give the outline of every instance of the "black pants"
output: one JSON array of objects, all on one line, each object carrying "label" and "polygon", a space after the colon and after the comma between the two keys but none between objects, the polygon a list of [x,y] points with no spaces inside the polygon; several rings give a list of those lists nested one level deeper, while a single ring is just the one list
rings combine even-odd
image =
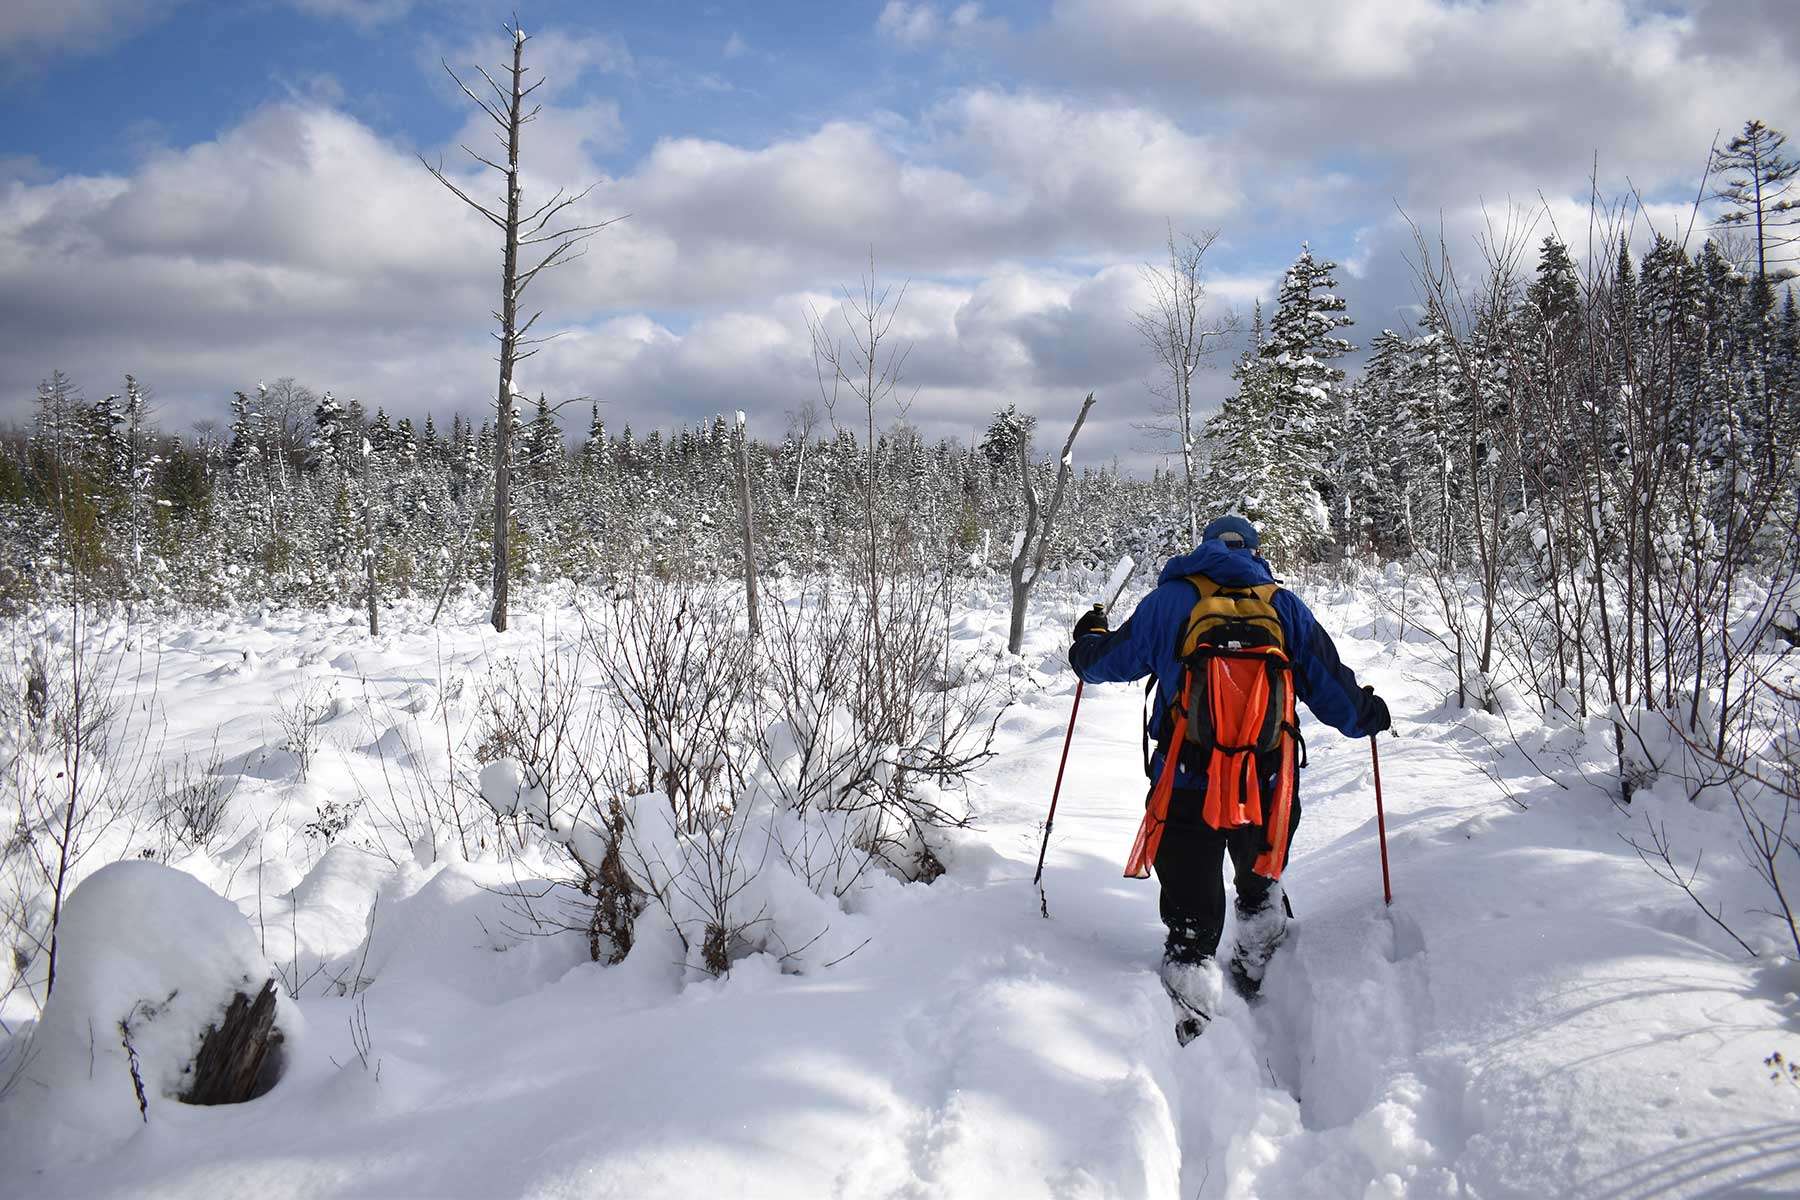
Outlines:
[{"label": "black pants", "polygon": [[[1222,858],[1228,853],[1232,861],[1239,908],[1254,913],[1269,902],[1272,881],[1255,873],[1252,866],[1266,846],[1262,828],[1253,826],[1225,831],[1213,829],[1202,819],[1204,792],[1178,789],[1171,794],[1169,815],[1153,866],[1161,887],[1160,912],[1168,933],[1166,954],[1177,961],[1197,962],[1216,953],[1224,925],[1226,896],[1222,872]],[[1297,794],[1290,815],[1289,848],[1302,813]]]}]

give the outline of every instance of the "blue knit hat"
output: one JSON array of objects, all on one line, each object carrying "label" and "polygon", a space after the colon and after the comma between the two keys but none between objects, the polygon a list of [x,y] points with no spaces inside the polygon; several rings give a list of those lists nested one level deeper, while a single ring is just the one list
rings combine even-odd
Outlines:
[{"label": "blue knit hat", "polygon": [[1234,513],[1218,517],[1206,526],[1203,532],[1203,541],[1224,538],[1228,545],[1240,542],[1243,549],[1254,550],[1259,548],[1260,540],[1256,528],[1243,517]]}]

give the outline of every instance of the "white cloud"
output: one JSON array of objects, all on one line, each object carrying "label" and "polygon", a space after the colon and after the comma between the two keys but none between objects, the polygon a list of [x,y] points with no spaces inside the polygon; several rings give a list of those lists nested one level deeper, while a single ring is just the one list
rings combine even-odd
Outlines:
[{"label": "white cloud", "polygon": [[728,37],[721,52],[723,57],[727,59],[734,59],[742,56],[749,52],[750,46],[738,32],[734,31]]},{"label": "white cloud", "polygon": [[[592,74],[633,75],[636,62],[623,40],[603,34],[573,36],[554,31],[539,33],[528,28],[523,64],[527,67],[526,87],[540,80],[543,86],[532,99],[547,105],[576,93]],[[429,38],[417,47],[417,61],[428,76],[440,82],[439,91],[448,103],[469,104],[443,72],[446,65],[481,97],[492,101],[495,97],[475,68],[484,68],[502,88],[511,86],[505,75],[511,65],[512,42],[497,30],[451,45]]]},{"label": "white cloud", "polygon": [[[568,328],[526,371],[527,390],[600,396],[640,427],[742,406],[767,421],[813,394],[805,302],[857,277],[873,247],[884,278],[915,279],[900,328],[917,346],[908,369],[921,389],[912,416],[931,432],[967,432],[1008,401],[1055,416],[1092,387],[1103,403],[1085,440],[1097,453],[1132,449],[1131,423],[1147,416],[1148,359],[1128,324],[1143,295],[1137,264],[1174,228],[1222,227],[1212,298],[1241,312],[1269,293],[1303,236],[1339,259],[1359,342],[1411,315],[1410,233],[1392,214],[1394,200],[1435,224],[1440,209],[1460,259],[1473,265],[1481,197],[1503,212],[1509,195],[1535,207],[1540,185],[1565,236],[1580,241],[1590,138],[1648,190],[1696,170],[1714,126],[1795,107],[1791,72],[1768,65],[1794,41],[1724,37],[1715,7],[1675,20],[1592,0],[1571,15],[1545,3],[1292,6],[1248,23],[1222,7],[1119,0],[1105,8],[1069,0],[1040,34],[1008,34],[1019,47],[1085,43],[1081,78],[928,97],[922,114],[843,115],[760,144],[667,136],[583,202],[581,218],[632,217],[594,240],[589,257],[535,284],[546,328]],[[498,251],[491,231],[435,185],[405,148],[314,96],[262,109],[208,143],[156,151],[126,175],[54,178],[33,164],[0,165],[0,340],[20,349],[0,359],[0,417],[21,418],[34,381],[57,366],[98,388],[130,369],[158,384],[172,423],[219,411],[233,386],[290,373],[396,412],[479,410],[492,383],[487,327]],[[527,200],[593,182],[628,141],[619,108],[582,84],[635,69],[622,42],[543,35],[531,43],[549,104],[525,137]],[[897,4],[883,11],[883,34],[901,41],[921,18],[940,44],[999,26],[977,8]],[[499,37],[458,46],[450,62],[498,64],[507,48]],[[449,144],[445,164],[485,196],[495,188]],[[460,134],[480,149],[492,143],[473,113]],[[1207,398],[1228,386],[1223,368],[1201,380]],[[446,112],[467,110],[444,81]]]},{"label": "white cloud", "polygon": [[898,128],[833,122],[807,135],[751,149],[697,138],[665,139],[633,172],[609,189],[604,203],[672,239],[699,281],[710,287],[797,286],[865,257],[870,247],[901,272],[965,275],[983,271],[999,259],[1066,255],[1099,261],[1157,240],[1166,221],[1215,223],[1239,204],[1231,165],[1219,148],[1148,112],[1124,108],[1088,110],[1036,97],[981,90],[934,109],[924,125]]},{"label": "white cloud", "polygon": [[38,65],[34,60],[59,53],[91,53],[116,44],[169,15],[182,0],[8,0],[0,6],[0,58],[21,65]]},{"label": "white cloud", "polygon": [[[528,299],[549,309],[543,328],[570,331],[531,362],[523,387],[606,398],[641,426],[709,415],[725,401],[767,414],[796,407],[814,388],[805,321],[807,291],[855,281],[873,242],[885,278],[915,277],[896,335],[918,342],[911,373],[923,388],[911,417],[936,433],[961,432],[1009,399],[1029,408],[1095,386],[1122,403],[1137,391],[1137,353],[1122,305],[1135,285],[1134,265],[1071,272],[1008,264],[1058,244],[1101,257],[1127,252],[1146,213],[1132,177],[1111,181],[1036,160],[1026,145],[989,163],[984,179],[912,158],[868,126],[837,123],[800,138],[749,149],[693,139],[662,142],[628,177],[603,184],[580,210],[590,220],[633,209],[640,215],[598,236],[588,258],[540,280]],[[7,416],[22,420],[34,381],[59,366],[96,388],[131,370],[156,385],[171,425],[218,413],[233,387],[289,373],[394,413],[482,409],[491,368],[487,331],[496,252],[493,232],[436,185],[406,150],[331,107],[295,102],[268,106],[211,142],[160,151],[129,175],[0,182],[0,326],[9,344],[31,348],[0,361]],[[615,111],[549,107],[527,146],[527,199],[584,178],[593,129],[617,128]],[[1021,115],[996,93],[945,111],[915,150],[947,161],[996,152]],[[1124,160],[1174,127],[1062,111],[1091,154]],[[695,314],[678,334],[644,313],[673,310]]]},{"label": "white cloud", "polygon": [[889,0],[878,17],[877,28],[880,33],[905,46],[919,47],[933,40],[941,30],[940,14],[933,5],[925,3],[909,3],[904,0]]},{"label": "white cloud", "polygon": [[1734,128],[1752,114],[1775,119],[1800,109],[1800,78],[1791,69],[1793,50],[1800,45],[1800,5],[1710,0],[1681,11],[1631,0],[1505,0],[1476,4],[1437,0],[1295,0],[1277,5],[1192,4],[1168,0],[1060,0],[1045,27],[1011,36],[1015,65],[1028,75],[1161,98],[1164,105],[1243,129],[1243,139],[1287,165],[1320,155],[1359,157],[1359,174],[1372,181],[1388,171],[1387,192],[1413,205],[1459,203],[1474,196],[1570,189],[1587,175],[1598,150],[1603,172],[1650,189],[1693,185],[1714,130]]},{"label": "white cloud", "polygon": [[1166,117],[1139,107],[1088,108],[1063,98],[979,90],[964,95],[940,111],[953,119],[952,140],[964,148],[967,160],[986,163],[1012,181],[1023,181],[1046,205],[1085,211],[1100,209],[1157,223],[1172,215],[1212,222],[1236,208],[1240,201],[1232,160],[1215,141],[1187,134]]},{"label": "white cloud", "polygon": [[415,0],[285,0],[296,9],[327,20],[345,20],[365,30],[395,21],[407,15],[415,5]]}]

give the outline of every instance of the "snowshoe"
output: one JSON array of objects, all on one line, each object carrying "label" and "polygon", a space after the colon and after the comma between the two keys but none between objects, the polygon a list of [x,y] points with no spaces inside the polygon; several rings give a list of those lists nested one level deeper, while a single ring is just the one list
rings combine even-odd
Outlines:
[{"label": "snowshoe", "polygon": [[1261,980],[1250,975],[1244,963],[1234,957],[1229,964],[1229,977],[1234,990],[1249,1003],[1260,998]]},{"label": "snowshoe", "polygon": [[1230,975],[1234,989],[1247,1000],[1258,997],[1268,962],[1287,937],[1288,925],[1278,884],[1271,887],[1263,905],[1254,910],[1247,910],[1240,905],[1236,906],[1236,940],[1230,964]]},{"label": "snowshoe", "polygon": [[1223,980],[1218,965],[1212,958],[1204,958],[1195,963],[1165,959],[1159,973],[1164,987],[1171,999],[1176,1017],[1175,1032],[1178,1043],[1184,1047],[1204,1031],[1221,1004]]}]

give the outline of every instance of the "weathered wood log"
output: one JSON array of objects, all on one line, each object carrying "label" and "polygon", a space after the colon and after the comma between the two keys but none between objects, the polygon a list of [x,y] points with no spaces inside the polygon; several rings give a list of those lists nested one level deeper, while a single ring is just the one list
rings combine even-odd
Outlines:
[{"label": "weathered wood log", "polygon": [[269,979],[253,1002],[242,991],[235,995],[221,1023],[209,1028],[193,1065],[193,1081],[180,1098],[185,1103],[204,1105],[239,1103],[255,1097],[270,1052],[281,1044],[282,1034],[273,1026],[277,1002],[275,980]]}]

